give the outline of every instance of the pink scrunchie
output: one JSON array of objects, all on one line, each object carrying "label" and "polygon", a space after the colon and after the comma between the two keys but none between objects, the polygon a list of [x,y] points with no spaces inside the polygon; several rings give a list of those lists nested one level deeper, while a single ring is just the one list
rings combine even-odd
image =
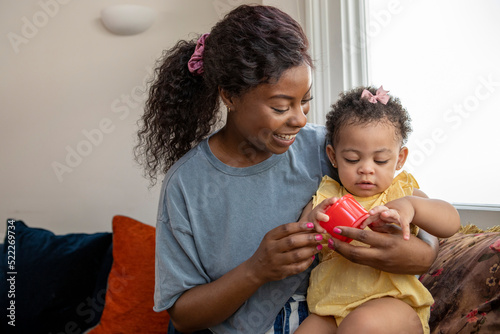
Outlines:
[{"label": "pink scrunchie", "polygon": [[209,34],[210,33],[205,33],[207,34],[204,34],[198,39],[197,44],[195,50],[193,54],[188,62],[188,67],[189,71],[195,75],[202,75],[204,71],[203,64],[203,55],[205,44],[204,46],[205,41]]}]

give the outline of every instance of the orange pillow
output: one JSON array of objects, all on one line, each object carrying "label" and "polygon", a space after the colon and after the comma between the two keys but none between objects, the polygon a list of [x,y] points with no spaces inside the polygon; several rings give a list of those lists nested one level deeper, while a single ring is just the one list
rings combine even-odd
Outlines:
[{"label": "orange pillow", "polygon": [[113,231],[113,263],[109,276],[104,308],[100,323],[87,333],[93,334],[114,333],[167,333],[169,314],[165,311],[157,313],[153,309],[153,302],[155,271],[155,228],[130,218],[122,216],[115,216],[112,223]]}]

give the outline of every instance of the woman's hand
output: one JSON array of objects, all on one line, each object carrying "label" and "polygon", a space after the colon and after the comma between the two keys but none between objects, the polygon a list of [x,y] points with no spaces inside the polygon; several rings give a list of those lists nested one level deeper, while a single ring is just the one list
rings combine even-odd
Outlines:
[{"label": "woman's hand", "polygon": [[[312,264],[314,257],[321,249],[320,244],[322,237],[314,228],[314,224],[310,222],[295,222],[279,226],[268,232],[264,237],[255,253],[246,261],[216,280],[206,284],[199,285],[184,292],[168,311],[175,326],[180,332],[190,332],[210,327],[227,319],[266,282],[278,280],[304,271]],[[193,309],[196,313],[196,317],[193,316]]]},{"label": "woman's hand", "polygon": [[339,229],[339,234],[344,236],[365,243],[371,247],[357,246],[346,243],[334,238],[330,239],[328,245],[337,252],[349,260],[356,263],[370,266],[383,271],[400,274],[422,274],[428,271],[437,256],[438,248],[438,243],[437,238],[422,230],[419,231],[418,238],[413,236],[407,241],[401,237],[402,231],[397,225],[385,225],[377,230],[379,232],[346,227]]},{"label": "woman's hand", "polygon": [[253,275],[256,279],[256,283],[261,285],[270,281],[280,280],[289,276],[297,274],[304,271],[311,265],[314,260],[314,256],[322,249],[321,241],[323,237],[321,234],[324,230],[320,227],[320,234],[315,228],[315,225],[311,222],[295,222],[279,226],[268,232],[264,237],[258,249],[246,262],[252,270]]}]

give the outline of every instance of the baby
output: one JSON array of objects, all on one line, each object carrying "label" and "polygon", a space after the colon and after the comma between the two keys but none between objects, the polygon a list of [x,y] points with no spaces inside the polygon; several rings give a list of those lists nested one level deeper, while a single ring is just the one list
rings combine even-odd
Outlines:
[{"label": "baby", "polygon": [[[319,221],[328,221],[325,210],[344,194],[351,194],[369,212],[369,216],[359,228],[369,227],[381,230],[385,224],[399,224],[403,239],[410,239],[410,222],[414,233],[420,228],[438,237],[450,237],[460,228],[460,218],[455,208],[445,201],[429,198],[420,190],[417,182],[412,175],[404,170],[395,176],[396,171],[401,170],[408,156],[408,148],[404,146],[411,130],[410,117],[397,98],[388,95],[381,86],[377,91],[372,87],[360,87],[342,94],[327,116],[328,139],[332,142],[327,147],[327,154],[331,163],[338,172],[340,184],[328,176],[324,177],[313,199],[303,212],[301,221],[310,221],[319,226]],[[389,273],[351,262],[325,246],[320,256],[320,264],[312,271],[307,299],[311,314],[295,333],[429,333],[428,321],[433,300],[431,295],[415,276]],[[367,246],[354,240],[354,245]]]}]

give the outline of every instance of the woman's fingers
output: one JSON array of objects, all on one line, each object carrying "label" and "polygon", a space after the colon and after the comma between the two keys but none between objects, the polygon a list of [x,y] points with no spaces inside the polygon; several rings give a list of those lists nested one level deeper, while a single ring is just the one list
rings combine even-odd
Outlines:
[{"label": "woman's fingers", "polygon": [[313,247],[305,247],[277,254],[276,255],[278,264],[273,269],[277,271],[284,277],[282,278],[299,273],[307,269],[311,265],[315,258],[315,256],[322,249],[322,245],[318,244],[317,246]]},{"label": "woman's fingers", "polygon": [[[314,228],[314,224],[309,222],[310,223],[291,223],[280,226],[276,233],[270,232],[269,237],[275,241],[275,252],[280,253],[285,253],[292,252],[295,250],[300,250],[303,248],[309,248],[316,249],[323,238],[322,234],[317,233]],[[291,256],[297,256],[294,252]]]},{"label": "woman's fingers", "polygon": [[[334,249],[337,252],[349,260],[358,264],[367,265],[371,266],[375,268],[382,269],[382,265],[385,265],[382,262],[383,253],[387,248],[372,247],[358,246],[354,246],[345,242],[341,242],[340,240],[332,239],[332,243],[329,242],[329,247]],[[361,234],[357,238],[366,241],[370,240],[370,234],[373,233],[372,231],[360,230]],[[353,234],[352,237],[356,237]]]},{"label": "woman's fingers", "polygon": [[[385,239],[380,236],[380,234],[366,229],[363,230],[345,226],[341,226],[343,227],[338,228],[339,234],[346,237],[350,239],[354,239],[373,247],[383,247],[385,243]],[[342,243],[345,244],[347,243]]]},{"label": "woman's fingers", "polygon": [[322,235],[316,231],[314,222],[294,222],[281,225],[267,233],[265,239],[273,240],[277,242],[275,251],[280,252],[285,252],[304,247],[314,247],[322,241]]},{"label": "woman's fingers", "polygon": [[385,271],[395,273],[418,273],[418,271],[411,267],[416,265],[411,263],[412,256],[415,256],[415,250],[423,242],[417,238],[411,238],[407,241],[401,237],[402,232],[399,226],[388,224],[383,228],[389,233],[380,233],[368,230],[362,230],[346,227],[342,227],[340,234],[349,238],[357,240],[370,246],[357,246],[343,242],[334,238],[329,241],[329,247],[333,249],[340,254],[349,260],[356,263],[366,265]]},{"label": "woman's fingers", "polygon": [[373,231],[382,233],[401,234],[401,229],[398,225],[390,224],[372,224],[369,228]]},{"label": "woman's fingers", "polygon": [[289,223],[281,225],[268,232],[265,236],[271,239],[276,240],[282,239],[287,237],[293,235],[300,233],[314,233],[314,224],[311,222],[292,222],[294,223]]},{"label": "woman's fingers", "polygon": [[314,224],[310,223],[300,223],[296,222],[282,225],[268,232],[263,239],[259,247],[250,260],[259,276],[263,276],[263,280],[269,281],[282,279],[288,276],[296,274],[303,271],[309,267],[313,261],[315,255],[322,249],[321,242],[323,236],[314,231]]}]

